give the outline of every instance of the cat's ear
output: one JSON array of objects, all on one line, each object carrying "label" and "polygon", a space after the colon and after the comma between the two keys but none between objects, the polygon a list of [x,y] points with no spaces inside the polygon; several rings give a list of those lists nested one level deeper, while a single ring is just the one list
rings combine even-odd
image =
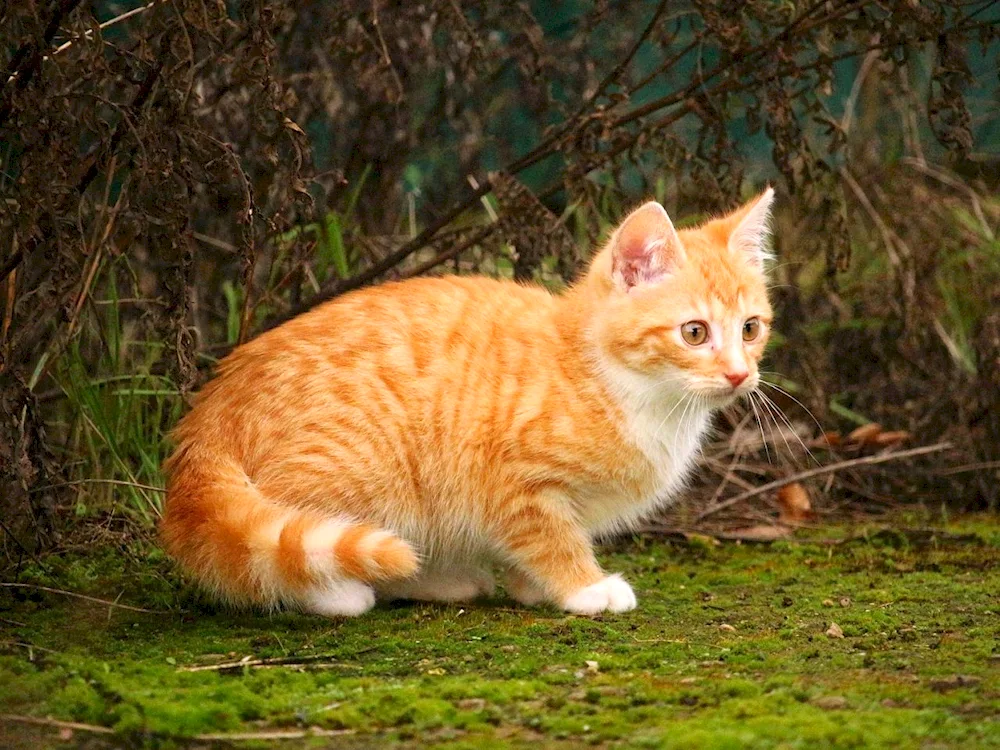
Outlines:
[{"label": "cat's ear", "polygon": [[682,249],[678,235],[664,208],[658,202],[648,202],[631,213],[623,222],[615,233],[612,251],[612,279],[620,289],[627,291],[639,285],[654,283],[664,277],[677,267],[681,258]]},{"label": "cat's ear", "polygon": [[744,255],[757,267],[762,268],[765,261],[771,258],[769,250],[771,211],[774,198],[774,190],[769,186],[762,194],[731,215],[732,229],[729,236],[728,245],[733,252]]}]

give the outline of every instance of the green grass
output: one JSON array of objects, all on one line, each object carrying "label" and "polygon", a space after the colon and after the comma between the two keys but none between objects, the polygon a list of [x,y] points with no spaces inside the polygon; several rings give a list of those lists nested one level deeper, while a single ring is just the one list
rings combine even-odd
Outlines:
[{"label": "green grass", "polygon": [[[950,528],[968,536],[930,539],[889,532],[840,544],[810,542],[752,546],[673,545],[651,538],[629,539],[603,555],[607,568],[624,572],[636,587],[641,606],[631,613],[590,618],[519,608],[503,598],[464,606],[384,605],[361,619],[332,621],[290,613],[236,613],[214,607],[178,578],[160,551],[142,544],[47,560],[48,574],[34,567],[19,579],[163,611],[147,615],[30,589],[0,593],[0,612],[6,633],[0,658],[0,704],[5,712],[113,727],[117,738],[141,746],[180,743],[199,734],[304,727],[348,730],[345,747],[524,745],[681,748],[1000,747],[1000,520],[985,517],[952,520]],[[187,668],[245,658],[307,659],[308,664],[191,672]],[[54,732],[33,728],[36,745],[56,744]],[[27,731],[26,725],[6,721],[0,739]],[[844,537],[846,528],[812,532],[818,537]],[[832,639],[824,633],[836,621],[846,637]]]}]

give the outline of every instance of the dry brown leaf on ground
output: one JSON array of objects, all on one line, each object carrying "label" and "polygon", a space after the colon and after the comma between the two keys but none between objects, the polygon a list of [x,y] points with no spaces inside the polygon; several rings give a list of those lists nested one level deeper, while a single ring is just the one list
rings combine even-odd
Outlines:
[{"label": "dry brown leaf on ground", "polygon": [[812,511],[809,493],[801,483],[796,482],[780,488],[777,492],[777,499],[779,506],[779,520],[782,524],[795,525],[811,518]]},{"label": "dry brown leaf on ground", "polygon": [[887,446],[896,445],[908,441],[912,438],[912,434],[904,430],[895,430],[893,431],[885,431],[880,433],[873,438],[872,442],[877,445],[882,446]]},{"label": "dry brown leaf on ground", "polygon": [[878,423],[872,422],[861,426],[849,433],[846,439],[847,442],[862,446],[875,442],[876,438],[883,432],[883,426]]}]

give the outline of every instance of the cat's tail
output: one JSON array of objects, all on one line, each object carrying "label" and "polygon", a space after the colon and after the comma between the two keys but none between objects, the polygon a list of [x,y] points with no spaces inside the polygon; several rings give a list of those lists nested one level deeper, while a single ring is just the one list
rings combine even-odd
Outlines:
[{"label": "cat's tail", "polygon": [[276,503],[263,496],[233,459],[214,460],[200,455],[197,462],[175,455],[167,465],[169,479],[163,515],[159,529],[164,548],[204,584],[229,601],[273,606],[281,603],[296,604],[307,600],[316,589],[343,581],[358,581],[367,584],[413,576],[420,564],[412,546],[394,534],[371,525]]}]

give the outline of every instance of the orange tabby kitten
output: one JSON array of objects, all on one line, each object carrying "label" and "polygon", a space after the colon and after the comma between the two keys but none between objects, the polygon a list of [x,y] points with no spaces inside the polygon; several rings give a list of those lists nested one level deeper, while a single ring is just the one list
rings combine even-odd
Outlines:
[{"label": "orange tabby kitten", "polygon": [[623,578],[603,572],[594,557],[592,538],[632,526],[680,491],[714,411],[754,389],[771,319],[763,265],[773,191],[768,191],[730,215],[678,233],[660,204],[649,202],[626,217],[577,284],[558,297],[536,287],[482,278],[421,278],[362,290],[328,302],[234,350],[174,432],[178,448],[168,462],[169,487],[161,531],[166,549],[200,580],[228,600],[293,607],[328,616],[361,614],[380,597],[462,602],[493,591],[495,570],[514,599],[529,605],[546,601],[575,614],[631,610],[637,602]]}]

